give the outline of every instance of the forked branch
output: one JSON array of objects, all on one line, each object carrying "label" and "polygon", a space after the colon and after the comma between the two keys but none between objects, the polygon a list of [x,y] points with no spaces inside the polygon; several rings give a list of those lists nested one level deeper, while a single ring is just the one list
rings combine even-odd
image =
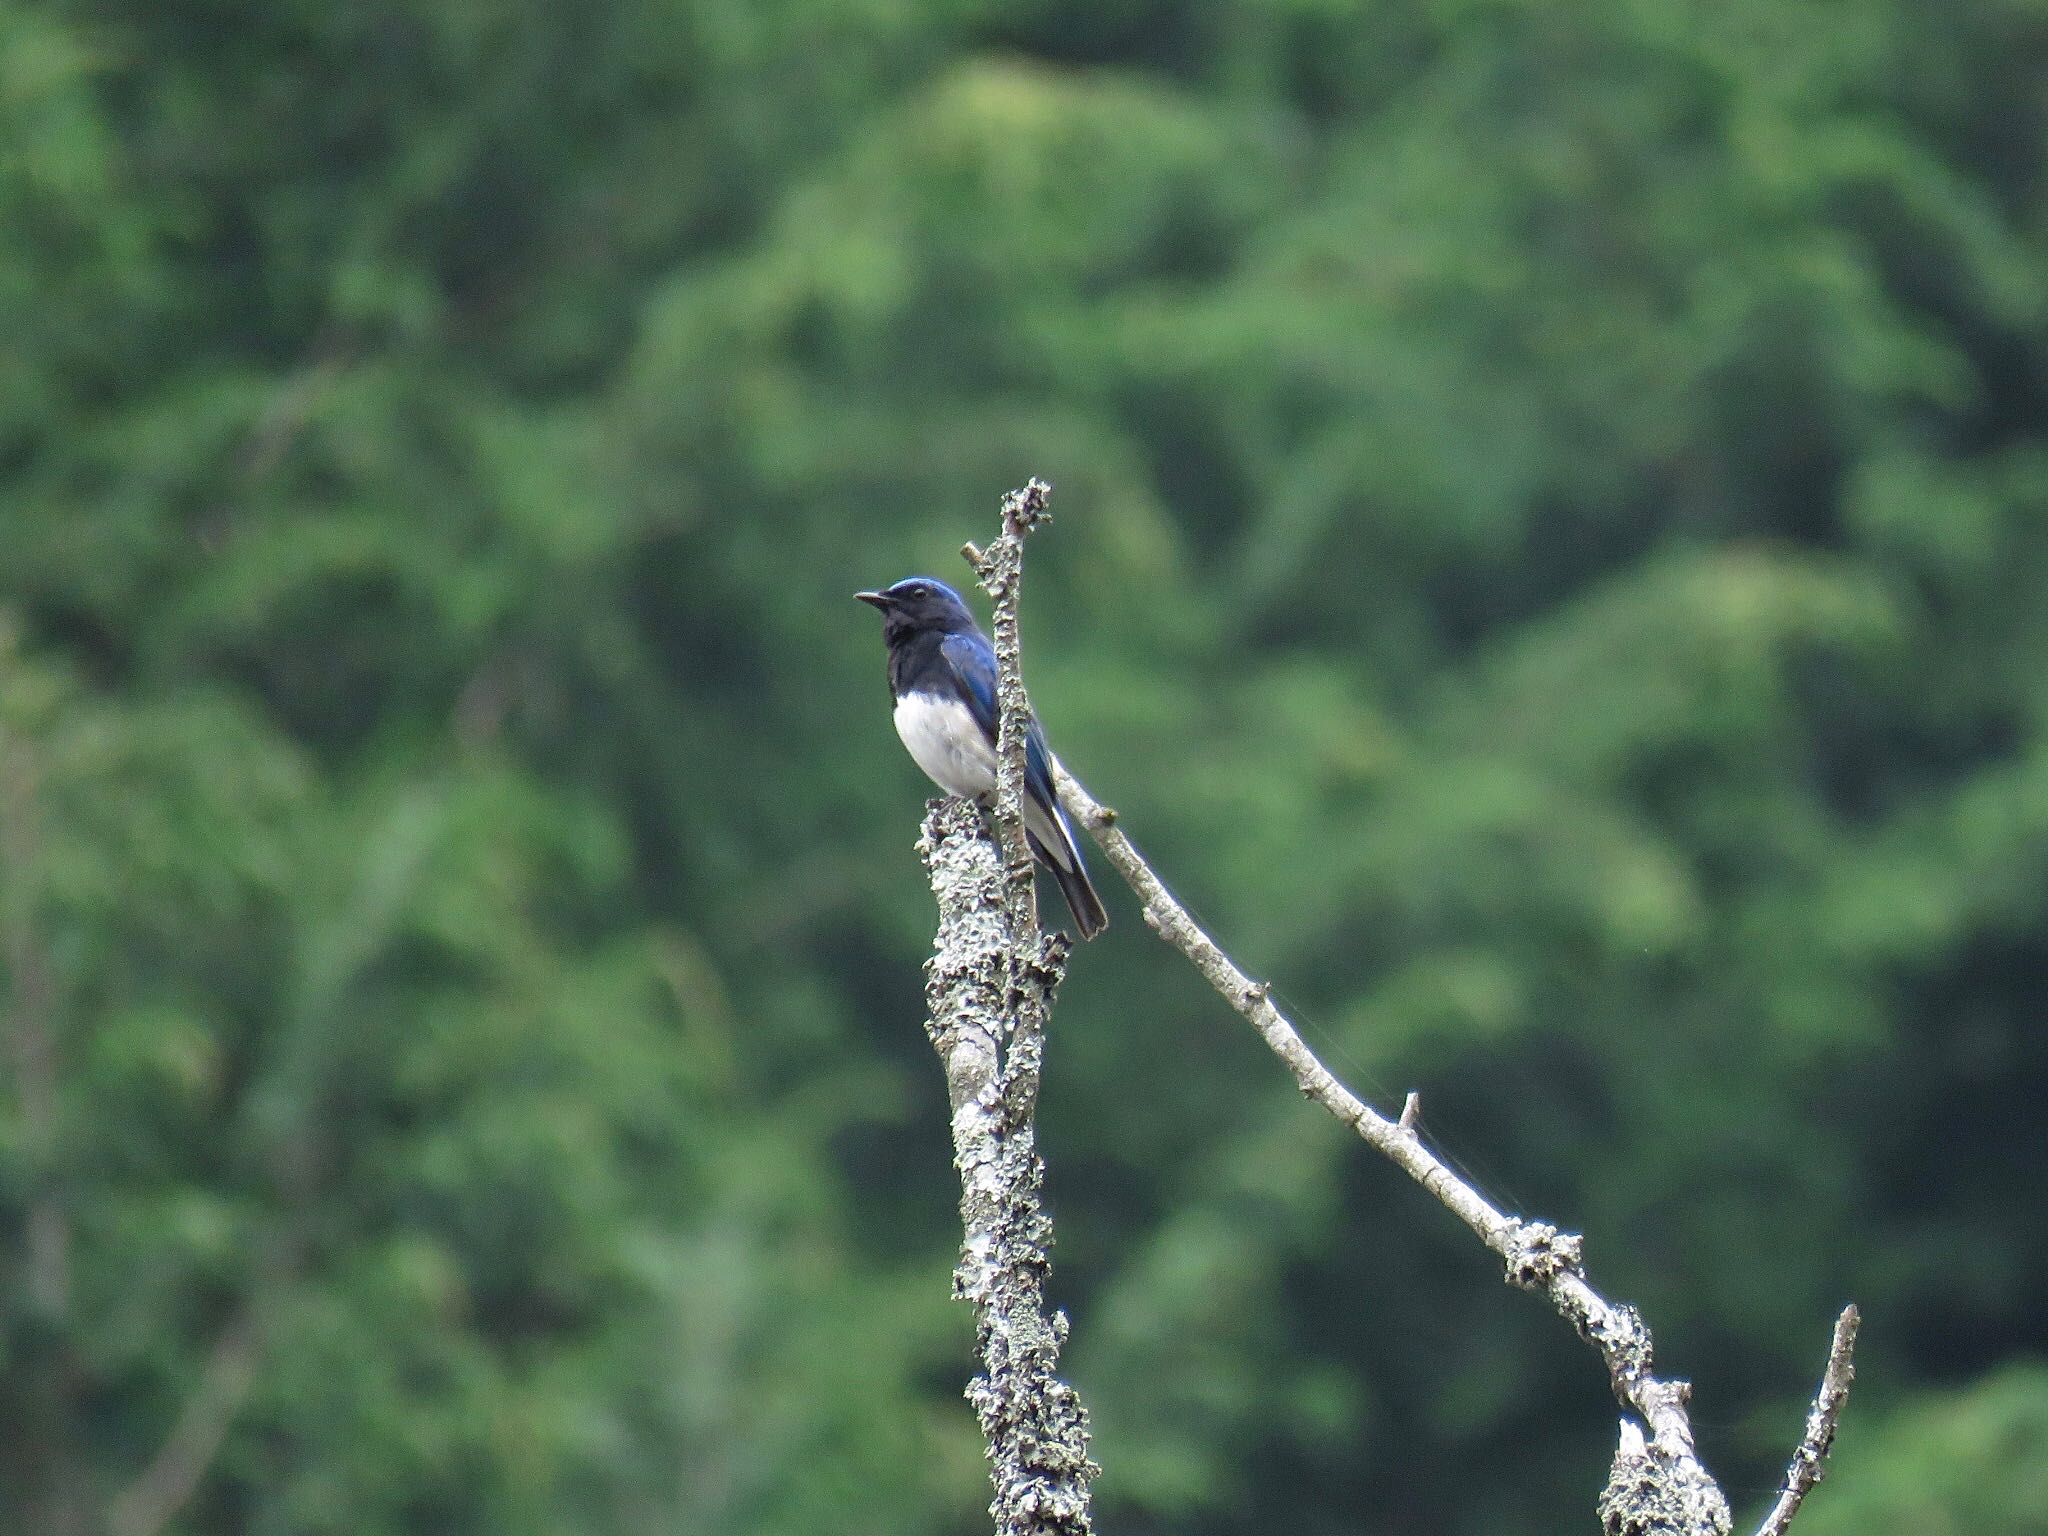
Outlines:
[{"label": "forked branch", "polygon": [[[1497,1209],[1432,1153],[1420,1134],[1413,1094],[1397,1119],[1384,1116],[1355,1095],[1324,1066],[1272,999],[1270,985],[1249,977],[1189,915],[1119,826],[1118,819],[1055,760],[1051,768],[1062,804],[1083,825],[1139,898],[1147,925],[1184,955],[1279,1057],[1303,1092],[1411,1176],[1471,1229],[1502,1260],[1509,1283],[1543,1295],[1601,1356],[1617,1400],[1636,1417],[1624,1417],[1609,1482],[1599,1505],[1608,1532],[1676,1533],[1680,1536],[1727,1536],[1732,1520],[1724,1494],[1698,1459],[1688,1414],[1689,1382],[1656,1375],[1650,1330],[1636,1309],[1606,1300],[1586,1280],[1580,1236]],[[1016,610],[1021,536],[1043,512],[1044,486],[1037,481],[1005,502],[1005,538],[986,556],[971,546],[965,552],[997,602],[996,641],[1002,669],[1005,742],[1021,760],[1021,741],[1010,729],[1029,717],[1016,664]],[[1849,1383],[1856,1314],[1850,1307],[1838,1322],[1828,1370],[1782,1496],[1759,1536],[1779,1536],[1820,1472]],[[1011,817],[1021,802],[1021,762],[1005,762]],[[1021,825],[1005,818],[999,789],[999,826],[1021,844]],[[1013,854],[1008,863],[1013,889],[1021,867]]]}]

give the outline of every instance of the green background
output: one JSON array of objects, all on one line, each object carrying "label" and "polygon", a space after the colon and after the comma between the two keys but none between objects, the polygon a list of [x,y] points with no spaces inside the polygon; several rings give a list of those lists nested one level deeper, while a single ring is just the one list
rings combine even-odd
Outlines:
[{"label": "green background", "polygon": [[[0,1529],[31,1535],[921,1536],[986,1529],[965,1311],[947,1300],[956,1193],[920,995],[933,911],[911,848],[925,787],[889,729],[876,619],[848,594],[919,570],[965,583],[957,552],[1029,473],[1058,486],[1027,580],[1027,676],[1060,752],[1346,1078],[1387,1106],[1420,1088],[1430,1133],[1498,1200],[1586,1232],[1595,1282],[1644,1309],[1745,1525],[1771,1496],[1843,1301],[1865,1308],[1860,1382],[1807,1536],[2048,1530],[2048,1030],[2048,11],[2036,0],[1556,1],[613,0],[613,4],[7,0],[0,38]],[[1320,1115],[1104,877],[1113,928],[1076,958],[1057,1013],[1042,1115],[1073,1375],[1095,1414],[1102,1528],[1116,1534],[1589,1531],[1617,1420],[1596,1360],[1432,1202]]]}]

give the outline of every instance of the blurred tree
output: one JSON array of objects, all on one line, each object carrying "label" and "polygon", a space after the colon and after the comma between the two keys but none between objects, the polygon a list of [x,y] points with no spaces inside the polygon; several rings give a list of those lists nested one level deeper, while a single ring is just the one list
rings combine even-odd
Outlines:
[{"label": "blurred tree", "polygon": [[[944,1291],[951,1208],[938,1099],[915,1018],[930,917],[910,849],[921,785],[883,722],[878,646],[848,591],[945,562],[1025,472],[1060,482],[1026,620],[1033,692],[1068,757],[1362,1088],[1422,1088],[1438,1134],[1502,1197],[1588,1227],[1596,1273],[1655,1317],[1671,1369],[1699,1377],[1709,1460],[1764,1501],[1838,1302],[1869,1317],[1841,1468],[1801,1517],[2028,1530],[2031,1505],[1908,1473],[1980,1423],[2039,1420],[2048,1236],[2034,1174],[2048,1047],[2033,1021],[2048,960],[2048,460],[2040,446],[2048,352],[2047,22],[2030,2],[1537,6],[1513,0],[1062,4],[268,5],[58,0],[0,11],[0,465],[0,610],[0,1221],[0,1525],[65,1533],[117,1510],[133,1531],[941,1532],[974,1528],[983,1491]],[[1044,1109],[1078,1379],[1097,1413],[1106,1529],[1545,1531],[1580,1518],[1612,1440],[1603,1382],[1440,1218],[1299,1108],[1201,990],[1128,921],[1083,956],[1063,997]],[[1466,1320],[1453,1337],[1417,1328],[1422,1297]]]}]

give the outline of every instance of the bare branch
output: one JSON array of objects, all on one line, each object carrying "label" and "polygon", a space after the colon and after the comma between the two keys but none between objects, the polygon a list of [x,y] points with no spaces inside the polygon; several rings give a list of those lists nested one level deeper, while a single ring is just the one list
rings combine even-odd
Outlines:
[{"label": "bare branch", "polygon": [[[1050,764],[1058,795],[1139,897],[1148,926],[1180,951],[1283,1061],[1304,1096],[1318,1103],[1430,1192],[1502,1259],[1509,1283],[1543,1295],[1602,1357],[1617,1401],[1640,1418],[1621,1421],[1617,1452],[1598,1510],[1610,1536],[1727,1536],[1732,1522],[1724,1495],[1698,1458],[1687,1411],[1690,1383],[1656,1376],[1650,1331],[1635,1308],[1606,1301],[1585,1279],[1582,1238],[1542,1222],[1502,1213],[1431,1152],[1419,1134],[1420,1100],[1411,1092],[1398,1119],[1389,1119],[1358,1098],[1323,1065],[1271,998],[1271,986],[1247,977],[1177,901],[1103,806],[1054,759]],[[1043,1024],[1063,950],[1038,941],[1022,812],[1024,729],[1030,714],[1018,667],[1017,616],[1023,537],[1042,516],[1048,487],[1037,480],[1005,499],[1003,533],[986,554],[969,544],[964,551],[994,602],[1000,710],[997,823],[1006,856],[1001,889],[1007,944],[1005,1005],[977,1045],[968,1026],[947,1023],[974,1005],[975,985],[948,955],[948,901],[961,901],[960,871],[946,878],[941,854],[964,837],[971,816],[950,833],[935,806],[920,844],[941,906],[941,939],[931,979],[932,1030],[953,1091],[956,1155],[963,1177],[963,1219],[969,1218],[975,1179],[991,1158],[973,1151],[975,1108],[986,1097],[1015,1106],[1015,1096],[995,1090],[1010,1072],[997,1066],[1008,1029],[1034,1095]],[[1847,1386],[1856,1312],[1850,1308],[1837,1330],[1835,1351],[1778,1509],[1759,1536],[1777,1536],[1819,1474]],[[998,1531],[1045,1528],[1004,1526],[1004,1484],[994,1415],[972,1388],[996,1461]],[[1085,1423],[1075,1402],[1080,1470],[1077,1530],[1087,1528]],[[972,1222],[961,1276],[984,1272]],[[1029,1207],[1018,1220],[1043,1223],[1035,1201],[1038,1162],[1030,1156]],[[1043,1318],[1036,1287],[1044,1268],[1041,1243],[1032,1273],[1032,1316]],[[1029,1146],[1029,1100],[1015,1128]],[[980,1331],[993,1376],[990,1327]],[[979,987],[992,986],[995,970],[984,966]],[[997,904],[992,886],[978,900],[989,908]],[[1064,1320],[1055,1319],[1051,1341],[1055,1351]]]},{"label": "bare branch", "polygon": [[143,1473],[111,1503],[106,1523],[113,1536],[155,1536],[192,1497],[254,1380],[261,1350],[260,1325],[253,1305],[238,1313],[220,1334],[165,1443]]},{"label": "bare branch", "polygon": [[280,1294],[300,1268],[305,1246],[300,1212],[306,1195],[305,1182],[287,1169],[287,1191],[295,1197],[275,1231],[259,1243],[245,1298],[218,1334],[194,1382],[177,1411],[165,1440],[146,1466],[107,1506],[105,1526],[109,1536],[155,1536],[174,1520],[198,1490],[256,1381]]},{"label": "bare branch", "polygon": [[1603,1357],[1616,1399],[1639,1415],[1649,1431],[1647,1440],[1625,1421],[1622,1447],[1642,1446],[1637,1472],[1659,1496],[1659,1516],[1667,1525],[1609,1523],[1609,1531],[1662,1529],[1702,1536],[1725,1536],[1732,1524],[1725,1498],[1697,1458],[1686,1408],[1690,1384],[1654,1374],[1651,1334],[1637,1311],[1602,1298],[1584,1278],[1581,1238],[1544,1223],[1507,1215],[1494,1207],[1427,1149],[1410,1117],[1387,1119],[1354,1095],[1327,1070],[1271,998],[1269,985],[1250,979],[1192,919],[1118,827],[1116,817],[1056,762],[1052,769],[1063,804],[1079,819],[1141,900],[1147,925],[1180,951],[1279,1056],[1306,1097],[1321,1105],[1428,1190],[1502,1259],[1510,1283],[1542,1294]]},{"label": "bare branch", "polygon": [[1086,1412],[1073,1388],[1056,1375],[1066,1318],[1046,1311],[1042,1288],[1050,1267],[1051,1224],[1039,1200],[1042,1172],[1033,1122],[1045,1017],[1064,967],[1065,936],[1045,935],[1019,978],[1009,937],[1005,873],[972,805],[960,799],[932,802],[918,844],[939,907],[938,931],[927,977],[928,1033],[943,1065],[950,1103],[955,1165],[960,1175],[963,1242],[953,1292],[973,1305],[982,1371],[966,1389],[987,1442],[996,1536],[1087,1536],[1092,1530],[1088,1487],[1099,1469],[1089,1460]]},{"label": "bare branch", "polygon": [[1860,1320],[1859,1310],[1853,1304],[1845,1308],[1836,1322],[1825,1372],[1806,1421],[1803,1437],[1789,1464],[1784,1486],[1774,1506],[1761,1525],[1756,1536],[1782,1536],[1811,1488],[1825,1477],[1825,1464],[1834,1440],[1838,1420],[1854,1376],[1853,1351]]}]

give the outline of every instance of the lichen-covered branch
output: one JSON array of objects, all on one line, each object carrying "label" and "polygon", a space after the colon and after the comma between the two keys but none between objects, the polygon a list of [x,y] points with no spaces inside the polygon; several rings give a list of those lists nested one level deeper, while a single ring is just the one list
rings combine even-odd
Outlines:
[{"label": "lichen-covered branch", "polygon": [[1045,507],[1052,487],[1036,477],[1006,495],[1001,506],[1001,532],[985,554],[970,544],[963,550],[993,605],[993,645],[996,653],[998,722],[996,791],[993,810],[1006,868],[1005,906],[1009,922],[1012,952],[1022,961],[1033,950],[1038,929],[1032,863],[1024,821],[1028,729],[1031,713],[1021,674],[1020,607],[1024,540],[1037,524],[1050,519]]},{"label": "lichen-covered branch", "polygon": [[[1585,1278],[1580,1237],[1497,1209],[1430,1151],[1421,1138],[1414,1094],[1397,1120],[1383,1116],[1353,1094],[1322,1064],[1270,997],[1270,987],[1247,976],[1192,919],[1116,824],[1116,817],[1055,761],[1051,767],[1062,803],[1087,829],[1142,902],[1147,925],[1180,951],[1280,1057],[1301,1090],[1410,1175],[1464,1222],[1502,1260],[1510,1283],[1544,1295],[1604,1359],[1617,1400],[1640,1417],[1641,1425],[1625,1418],[1611,1478],[1599,1508],[1608,1532],[1672,1532],[1690,1536],[1727,1536],[1732,1520],[1723,1494],[1697,1457],[1687,1409],[1689,1383],[1656,1375],[1650,1333],[1639,1312],[1604,1299]],[[964,552],[994,601],[1002,722],[997,824],[1005,841],[1010,893],[1030,889],[1021,822],[1023,727],[1029,710],[1017,665],[1017,613],[1023,536],[1043,515],[1047,487],[1035,480],[1005,500],[1003,535],[986,555],[970,544]],[[1809,1424],[1809,1437],[1788,1478],[1786,1520],[1811,1481],[1805,1458],[1816,1430]],[[1036,931],[1012,920],[1012,938]]]},{"label": "lichen-covered branch", "polygon": [[986,1440],[994,1496],[990,1506],[997,1536],[1086,1536],[1092,1529],[1087,1417],[1077,1394],[1056,1372],[1067,1321],[1043,1303],[1053,1229],[1039,1198],[1043,1173],[1034,1127],[1046,1024],[1067,953],[1066,940],[1039,932],[1024,806],[1029,707],[1021,677],[1018,615],[1024,538],[1044,516],[1049,487],[1036,479],[1004,499],[1001,532],[986,555],[970,546],[966,552],[993,602],[999,723],[995,822],[1003,853],[1000,863],[973,806],[956,798],[931,803],[919,845],[938,905],[939,923],[927,984],[930,1036],[945,1068],[956,1166],[961,1178],[962,1250],[954,1293],[974,1305],[982,1371],[967,1388]]},{"label": "lichen-covered branch", "polygon": [[932,802],[918,843],[939,909],[938,931],[927,973],[928,1031],[947,1080],[955,1165],[960,1175],[963,1240],[954,1293],[974,1306],[981,1371],[966,1390],[984,1432],[994,1495],[990,1508],[997,1536],[1085,1536],[1092,1531],[1087,1417],[1077,1394],[1056,1372],[1067,1322],[1043,1303],[1053,1230],[1039,1200],[1042,1175],[1033,1122],[1046,1018],[1068,951],[1063,934],[1040,936],[1026,965],[1014,966],[1004,872],[975,809],[962,799]]},{"label": "lichen-covered branch", "polygon": [[[1616,1399],[1636,1416],[1622,1418],[1615,1462],[1597,1508],[1608,1536],[1728,1536],[1732,1521],[1725,1496],[1697,1456],[1687,1409],[1690,1383],[1657,1376],[1649,1327],[1634,1308],[1605,1300],[1585,1278],[1582,1238],[1496,1208],[1430,1151],[1419,1132],[1419,1103],[1412,1092],[1398,1118],[1386,1118],[1356,1096],[1323,1065],[1270,997],[1270,986],[1248,977],[1187,913],[1101,804],[1055,760],[1050,766],[1060,798],[1140,898],[1146,923],[1183,954],[1282,1060],[1300,1089],[1421,1184],[1501,1258],[1509,1283],[1544,1296],[1603,1358]],[[1000,713],[997,818],[1007,868],[946,874],[945,849],[965,846],[972,813],[958,807],[952,832],[934,809],[921,844],[942,911],[940,950],[932,969],[933,1034],[947,1065],[969,1238],[962,1264],[962,1290],[992,1262],[977,1249],[971,1205],[985,1217],[994,1187],[977,1197],[972,1188],[994,1154],[968,1152],[989,1112],[978,1104],[1006,1105],[1005,1028],[1035,1097],[1037,1053],[1062,950],[1040,943],[1030,894],[1030,866],[1021,818],[1027,701],[1018,664],[1018,608],[1023,538],[1044,515],[1048,487],[1035,479],[1005,499],[1002,535],[986,554],[969,544],[963,551],[994,601]],[[1851,1307],[1838,1324],[1829,1367],[1782,1496],[1759,1536],[1779,1536],[1820,1472],[1850,1378],[1856,1312]],[[966,941],[961,892],[983,880],[973,937],[986,957],[971,974],[947,956],[949,887],[956,947]],[[1031,1205],[1014,1219],[1029,1236],[1017,1261],[1042,1276],[1044,1247],[1037,1245],[1036,1158],[1029,1156]],[[1085,1421],[1077,1419],[1079,1471],[1081,1528],[1086,1524]],[[994,1459],[999,1422],[982,1408]],[[943,1028],[960,1011],[985,1023]],[[1003,1478],[998,1471],[998,1529],[1003,1532]],[[1055,1352],[1061,1330],[1055,1323],[1045,1337]],[[1020,1126],[1028,1154],[1029,1100]],[[1032,1315],[1043,1318],[1034,1283]]]}]

